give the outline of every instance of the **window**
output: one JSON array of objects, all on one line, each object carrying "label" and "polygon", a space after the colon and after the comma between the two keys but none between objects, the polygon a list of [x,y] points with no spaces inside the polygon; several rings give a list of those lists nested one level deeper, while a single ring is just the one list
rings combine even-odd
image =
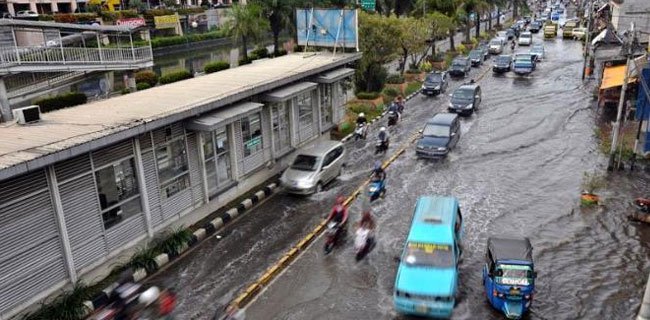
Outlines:
[{"label": "window", "polygon": [[244,149],[244,157],[247,157],[258,152],[262,150],[263,146],[260,113],[257,113],[244,118],[241,121],[241,126]]},{"label": "window", "polygon": [[232,181],[232,175],[230,159],[230,146],[227,132],[229,127],[228,125],[211,132],[204,132],[203,135],[204,162],[206,170],[206,176],[208,184],[208,190],[212,193],[220,188],[226,183]]},{"label": "window", "polygon": [[295,99],[296,106],[298,110],[298,127],[299,141],[302,142],[312,137],[313,135],[312,129],[313,119],[313,108],[312,104],[311,91],[298,95]]},{"label": "window", "polygon": [[158,170],[159,181],[161,185],[162,197],[169,198],[181,191],[189,187],[188,162],[184,136],[168,142],[164,145],[156,148],[156,158]]},{"label": "window", "polygon": [[131,157],[98,169],[95,172],[99,200],[105,229],[109,229],[125,219],[142,212],[137,178],[135,171],[135,164],[133,156]]},{"label": "window", "polygon": [[320,88],[320,95],[321,117],[321,122],[324,124],[328,124],[333,123],[332,116],[332,84],[323,84]]}]

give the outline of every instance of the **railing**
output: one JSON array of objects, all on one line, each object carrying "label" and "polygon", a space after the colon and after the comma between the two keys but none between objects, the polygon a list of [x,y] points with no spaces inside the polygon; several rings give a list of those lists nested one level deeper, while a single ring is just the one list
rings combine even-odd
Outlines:
[{"label": "railing", "polygon": [[0,67],[6,67],[18,65],[33,64],[56,64],[60,65],[71,64],[114,64],[146,62],[153,59],[150,47],[105,48],[60,47],[51,46],[53,47],[19,47],[11,49],[5,48],[0,49]]},{"label": "railing", "polygon": [[18,74],[19,77],[8,77],[5,81],[7,88],[7,95],[9,99],[19,96],[48,88],[50,88],[59,84],[65,83],[72,79],[85,75],[85,72],[61,72],[59,73],[42,73]]}]

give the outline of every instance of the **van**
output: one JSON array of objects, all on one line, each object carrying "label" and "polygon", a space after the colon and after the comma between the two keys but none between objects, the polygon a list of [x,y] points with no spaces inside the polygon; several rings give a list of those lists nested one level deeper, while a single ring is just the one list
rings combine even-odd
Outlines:
[{"label": "van", "polygon": [[340,176],[344,162],[346,152],[344,146],[341,142],[328,140],[313,144],[299,150],[292,163],[282,174],[280,180],[281,185],[286,192],[296,194],[310,194],[320,192],[325,185]]},{"label": "van", "polygon": [[477,110],[482,100],[482,93],[480,85],[473,83],[465,83],[459,87],[450,95],[451,99],[448,107],[448,111],[462,115],[468,116]]},{"label": "van", "polygon": [[442,196],[422,196],[417,200],[411,223],[411,227],[401,257],[395,280],[393,298],[396,311],[402,314],[443,318],[451,317],[455,304],[458,288],[458,265],[462,250],[461,246],[462,232],[462,217],[458,201],[454,197]]},{"label": "van", "polygon": [[446,156],[459,140],[460,136],[460,122],[456,114],[448,113],[439,113],[427,122],[422,132],[422,135],[418,141],[416,147],[416,155],[420,158],[442,158]]}]

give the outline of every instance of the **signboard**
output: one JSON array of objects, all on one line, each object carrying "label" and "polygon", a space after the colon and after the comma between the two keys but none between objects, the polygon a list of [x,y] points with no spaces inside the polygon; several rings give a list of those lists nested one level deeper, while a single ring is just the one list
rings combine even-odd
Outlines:
[{"label": "signboard", "polygon": [[177,15],[167,15],[163,16],[155,16],[154,19],[155,28],[158,29],[165,29],[176,28],[179,24],[179,19]]},{"label": "signboard", "polygon": [[296,9],[296,25],[298,45],[303,46],[337,47],[358,48],[358,23],[357,10],[343,9]]},{"label": "signboard", "polygon": [[143,18],[127,18],[125,19],[119,19],[116,21],[116,25],[123,26],[127,26],[131,28],[135,28],[146,25],[145,19]]},{"label": "signboard", "polygon": [[376,0],[361,0],[361,2],[360,4],[363,9],[367,11],[375,11],[376,9]]}]

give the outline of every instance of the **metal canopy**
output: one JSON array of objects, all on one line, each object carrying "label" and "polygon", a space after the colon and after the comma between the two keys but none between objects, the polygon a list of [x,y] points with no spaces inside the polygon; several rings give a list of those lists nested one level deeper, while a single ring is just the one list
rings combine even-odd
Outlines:
[{"label": "metal canopy", "polygon": [[342,79],[350,76],[354,74],[355,70],[350,68],[342,68],[335,70],[322,74],[314,79],[315,82],[320,83],[326,84],[330,84]]},{"label": "metal canopy", "polygon": [[0,27],[15,27],[34,28],[47,29],[70,30],[96,31],[99,32],[121,32],[130,33],[135,31],[135,30],[144,28],[144,26],[136,28],[132,28],[128,26],[118,26],[96,25],[84,25],[68,23],[59,23],[43,21],[37,21],[14,19],[0,19]]},{"label": "metal canopy", "polygon": [[285,101],[306,91],[311,90],[317,87],[317,84],[312,82],[301,82],[296,84],[288,86],[264,95],[264,100],[270,102],[280,102]]},{"label": "metal canopy", "polygon": [[488,249],[492,254],[492,256],[495,261],[510,260],[515,260],[531,262],[533,261],[532,252],[532,246],[528,238],[492,238],[488,238]]},{"label": "metal canopy", "polygon": [[251,102],[246,102],[224,108],[192,120],[186,124],[186,128],[196,131],[211,131],[216,130],[219,126],[233,121],[237,118],[261,109],[264,104]]}]

